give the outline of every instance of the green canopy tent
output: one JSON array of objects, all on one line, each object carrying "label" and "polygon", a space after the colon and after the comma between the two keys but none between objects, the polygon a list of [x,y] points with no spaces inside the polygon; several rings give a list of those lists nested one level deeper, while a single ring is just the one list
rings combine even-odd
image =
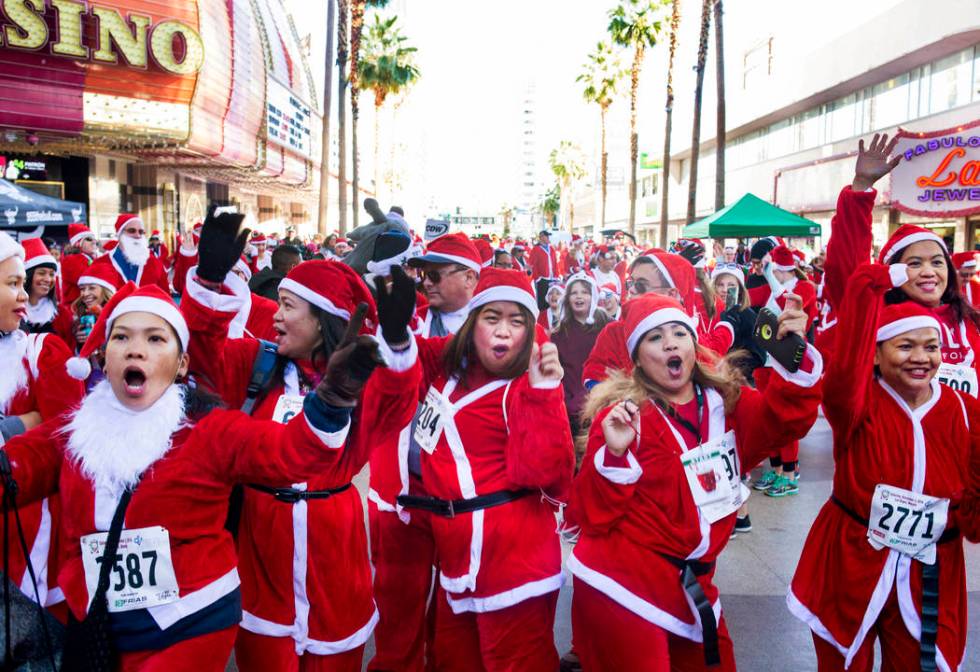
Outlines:
[{"label": "green canopy tent", "polygon": [[689,238],[737,238],[744,237],[757,238],[772,235],[786,237],[810,237],[821,236],[821,226],[817,223],[777,207],[748,192],[745,196],[708,217],[685,226],[683,230],[683,236]]}]

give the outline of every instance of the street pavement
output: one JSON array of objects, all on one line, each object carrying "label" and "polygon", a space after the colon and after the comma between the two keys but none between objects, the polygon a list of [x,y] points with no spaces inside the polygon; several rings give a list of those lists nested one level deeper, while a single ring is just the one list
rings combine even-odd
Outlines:
[{"label": "street pavement", "polygon": [[[731,541],[719,559],[716,576],[724,612],[734,644],[738,668],[744,672],[815,672],[817,667],[809,630],[789,614],[785,604],[785,596],[811,523],[831,493],[833,470],[830,429],[822,417],[800,446],[801,479],[799,495],[779,499],[767,497],[755,491],[748,502],[754,530]],[[965,543],[969,608],[969,631],[963,670],[980,670],[980,560],[980,546]],[[566,652],[571,642],[570,610],[572,589],[570,574],[559,596],[555,633],[555,639],[559,652]],[[353,481],[362,495],[367,496],[367,469]],[[367,646],[364,666],[373,654],[373,639]],[[228,667],[229,672],[237,670],[232,660]],[[566,545],[563,549],[566,558],[571,549]]]}]

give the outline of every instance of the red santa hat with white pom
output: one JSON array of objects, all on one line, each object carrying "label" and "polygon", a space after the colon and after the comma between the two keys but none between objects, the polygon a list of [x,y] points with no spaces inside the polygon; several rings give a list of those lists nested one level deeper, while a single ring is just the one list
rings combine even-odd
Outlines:
[{"label": "red santa hat with white pom", "polygon": [[632,299],[629,303],[630,308],[625,317],[625,331],[627,338],[626,345],[631,357],[635,355],[636,349],[645,334],[655,328],[674,322],[682,324],[690,331],[696,342],[697,338],[695,321],[684,309],[676,299],[662,295],[649,293]]},{"label": "red santa hat with white pom", "polygon": [[174,330],[181,344],[182,350],[186,352],[189,342],[189,329],[177,306],[171,298],[156,285],[149,285],[139,288],[132,282],[127,282],[102,309],[92,330],[77,356],[67,360],[66,368],[70,376],[79,380],[86,380],[91,372],[90,358],[105,342],[115,319],[127,313],[142,312],[156,315],[168,323]]},{"label": "red santa hat with white pom", "polygon": [[879,255],[879,263],[888,263],[898,252],[915,243],[925,241],[929,241],[937,243],[943,251],[947,251],[945,242],[931,230],[911,224],[906,224],[899,227],[882,248]]},{"label": "red santa hat with white pom", "polygon": [[12,257],[19,257],[22,261],[25,257],[25,251],[23,247],[7,233],[0,231],[0,263],[1,263]]},{"label": "red santa hat with white pom", "polygon": [[473,296],[467,308],[471,312],[489,303],[500,301],[508,301],[516,303],[527,309],[536,320],[539,314],[539,310],[533,289],[529,277],[523,272],[512,269],[500,269],[492,267],[483,270]]},{"label": "red santa hat with white pom", "polygon": [[136,223],[143,227],[143,220],[138,215],[131,213],[123,213],[118,215],[117,219],[114,226],[117,236],[119,235],[123,228],[130,224]]}]

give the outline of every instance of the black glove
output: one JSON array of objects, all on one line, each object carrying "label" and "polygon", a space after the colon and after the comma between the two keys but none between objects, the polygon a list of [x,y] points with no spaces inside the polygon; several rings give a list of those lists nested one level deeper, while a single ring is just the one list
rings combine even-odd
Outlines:
[{"label": "black glove", "polygon": [[741,309],[736,305],[722,312],[721,319],[732,325],[734,334],[733,348],[739,348],[747,350],[761,362],[766,362],[766,353],[756,343],[753,335],[757,314],[752,308]]},{"label": "black glove", "polygon": [[362,390],[374,369],[383,362],[378,347],[377,341],[369,336],[358,336],[367,308],[367,303],[360,303],[348,325],[343,338],[331,355],[328,361],[325,376],[316,389],[317,396],[325,403],[334,407],[348,408],[355,406]]},{"label": "black glove", "polygon": [[385,339],[389,345],[402,345],[408,338],[408,325],[414,314],[416,297],[414,281],[408,276],[400,266],[392,266],[392,281],[391,291],[387,287],[384,278],[380,277],[375,278],[376,299],[379,322]]},{"label": "black glove", "polygon": [[216,283],[223,282],[227,274],[240,259],[250,232],[247,228],[239,232],[239,228],[244,218],[244,214],[224,212],[215,216],[212,208],[204,222],[198,247],[199,257],[197,275],[205,281]]}]

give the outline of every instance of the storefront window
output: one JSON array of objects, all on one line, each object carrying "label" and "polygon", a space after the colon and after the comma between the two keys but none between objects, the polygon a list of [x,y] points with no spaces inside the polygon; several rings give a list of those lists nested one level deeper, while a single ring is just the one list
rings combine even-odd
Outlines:
[{"label": "storefront window", "polygon": [[973,47],[940,60],[933,63],[931,77],[929,113],[939,112],[969,103],[971,99],[973,84]]},{"label": "storefront window", "polygon": [[855,93],[827,104],[827,124],[826,141],[835,142],[855,135],[855,127],[857,102]]},{"label": "storefront window", "polygon": [[908,110],[910,91],[910,78],[908,74],[904,74],[873,87],[870,103],[871,111],[871,128],[876,129],[899,125],[909,118]]},{"label": "storefront window", "polygon": [[819,146],[824,143],[823,134],[824,127],[823,112],[823,107],[819,106],[809,110],[798,116],[799,140],[799,146],[800,150],[808,149]]}]

